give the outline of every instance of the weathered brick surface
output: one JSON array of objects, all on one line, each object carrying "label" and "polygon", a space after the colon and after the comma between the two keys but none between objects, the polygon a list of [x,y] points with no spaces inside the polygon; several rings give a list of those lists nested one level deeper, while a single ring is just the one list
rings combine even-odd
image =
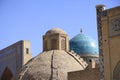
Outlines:
[{"label": "weathered brick surface", "polygon": [[[20,74],[19,75],[19,79],[16,80],[27,80],[29,78],[33,80],[67,80],[67,72],[69,72],[79,70],[84,70],[87,65],[84,61],[80,61],[82,60],[79,55],[75,56],[77,54],[73,53],[75,54],[69,52],[69,54],[68,53],[63,50],[49,50],[51,51],[47,51],[40,54],[36,57],[30,61],[29,62],[29,63],[24,66]],[[73,56],[69,55],[71,54],[73,54]]]},{"label": "weathered brick surface", "polygon": [[100,80],[100,76],[99,72],[100,74],[99,68],[95,68],[93,69],[87,70],[89,69],[80,71],[70,72],[68,74],[68,80]]}]

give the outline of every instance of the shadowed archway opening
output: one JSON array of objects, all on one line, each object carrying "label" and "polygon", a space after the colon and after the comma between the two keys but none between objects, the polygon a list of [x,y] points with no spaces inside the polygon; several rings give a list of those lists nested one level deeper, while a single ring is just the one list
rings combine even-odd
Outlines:
[{"label": "shadowed archway opening", "polygon": [[7,67],[6,67],[2,75],[1,80],[11,80],[13,76],[13,75],[9,68]]},{"label": "shadowed archway opening", "polygon": [[120,61],[119,61],[114,69],[113,74],[113,80],[120,80]]}]

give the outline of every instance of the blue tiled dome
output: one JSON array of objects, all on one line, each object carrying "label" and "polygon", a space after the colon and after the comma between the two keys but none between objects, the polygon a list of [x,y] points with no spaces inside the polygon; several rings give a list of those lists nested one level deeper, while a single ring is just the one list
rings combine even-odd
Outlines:
[{"label": "blue tiled dome", "polygon": [[70,40],[70,49],[79,54],[80,55],[85,56],[89,56],[98,55],[98,47],[95,41],[90,37],[82,33],[81,33],[77,35]]}]

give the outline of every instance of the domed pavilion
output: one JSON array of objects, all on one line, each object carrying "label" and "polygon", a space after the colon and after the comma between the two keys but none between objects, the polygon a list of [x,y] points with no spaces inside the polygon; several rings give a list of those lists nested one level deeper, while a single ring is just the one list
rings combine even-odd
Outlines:
[{"label": "domed pavilion", "polygon": [[83,70],[87,67],[87,63],[78,55],[76,53],[72,52],[69,51],[69,41],[68,36],[65,31],[61,30],[63,29],[56,28],[54,28],[50,30],[45,33],[45,35],[43,35],[43,52],[39,54],[39,55],[32,59],[23,67],[18,76],[17,80],[67,80],[67,73],[72,71]]}]

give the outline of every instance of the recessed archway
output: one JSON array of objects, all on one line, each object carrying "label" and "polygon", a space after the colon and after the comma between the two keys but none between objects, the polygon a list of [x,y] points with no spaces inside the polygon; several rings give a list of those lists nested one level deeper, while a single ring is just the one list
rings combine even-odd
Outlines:
[{"label": "recessed archway", "polygon": [[11,80],[13,76],[13,75],[9,68],[7,67],[6,67],[2,75],[1,80]]},{"label": "recessed archway", "polygon": [[113,80],[120,80],[120,61],[119,61],[114,69],[113,74]]}]

